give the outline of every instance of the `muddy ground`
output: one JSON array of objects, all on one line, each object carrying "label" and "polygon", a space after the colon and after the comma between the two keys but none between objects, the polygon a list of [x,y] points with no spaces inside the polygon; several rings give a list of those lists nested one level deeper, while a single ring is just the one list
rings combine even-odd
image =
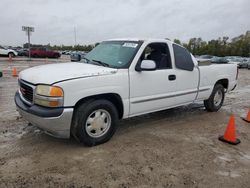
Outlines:
[{"label": "muddy ground", "polygon": [[[240,116],[245,116],[250,105],[250,70],[240,70],[239,83],[236,90],[227,95],[223,108],[218,113],[207,113],[202,104],[194,104],[130,119],[121,121],[120,126],[114,136],[108,143],[90,148],[82,145],[73,140],[66,140],[58,139],[48,136],[33,126],[28,126],[27,122],[19,116],[15,109],[13,98],[17,87],[17,78],[11,77],[11,69],[15,66],[19,71],[34,65],[50,63],[52,60],[36,60],[28,62],[22,60],[10,63],[0,58],[0,68],[4,73],[4,77],[0,79],[0,187],[119,187],[245,187],[250,187],[250,125],[240,119]],[[223,134],[231,113],[236,114],[237,135],[242,143],[236,146],[229,145],[218,141],[218,136]],[[53,60],[56,63],[60,60]],[[66,61],[65,59],[59,61]]]}]

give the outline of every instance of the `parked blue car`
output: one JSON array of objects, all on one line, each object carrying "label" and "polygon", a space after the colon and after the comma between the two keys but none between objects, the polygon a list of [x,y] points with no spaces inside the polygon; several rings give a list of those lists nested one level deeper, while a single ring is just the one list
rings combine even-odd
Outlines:
[{"label": "parked blue car", "polygon": [[83,52],[75,52],[71,53],[70,57],[72,62],[76,62],[81,60],[87,53]]}]

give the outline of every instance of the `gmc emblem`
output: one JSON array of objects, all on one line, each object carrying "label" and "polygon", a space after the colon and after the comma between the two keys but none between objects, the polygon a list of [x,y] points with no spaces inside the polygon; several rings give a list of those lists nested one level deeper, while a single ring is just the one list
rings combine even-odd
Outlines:
[{"label": "gmc emblem", "polygon": [[24,88],[20,87],[20,90],[23,95],[25,95],[25,91],[26,91]]}]

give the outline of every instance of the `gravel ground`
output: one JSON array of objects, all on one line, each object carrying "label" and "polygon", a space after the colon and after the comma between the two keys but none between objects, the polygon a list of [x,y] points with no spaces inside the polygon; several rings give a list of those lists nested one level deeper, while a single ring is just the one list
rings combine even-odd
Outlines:
[{"label": "gravel ground", "polygon": [[[108,143],[90,148],[82,145],[73,140],[58,139],[48,136],[33,126],[29,126],[27,122],[19,116],[15,109],[13,98],[17,87],[17,78],[11,77],[11,69],[15,66],[18,71],[39,64],[67,61],[69,59],[64,57],[58,60],[35,60],[28,62],[21,60],[10,63],[4,59],[0,59],[0,68],[4,73],[4,77],[0,79],[0,187],[81,187],[85,188],[96,187],[216,187],[250,187],[250,125],[240,119],[240,116],[245,116],[250,105],[250,70],[240,70],[239,83],[236,90],[227,95],[224,106],[219,112],[213,113],[206,112],[202,104],[194,104],[150,114],[122,121],[115,135]],[[241,139],[242,143],[236,146],[229,145],[218,141],[218,136],[223,134],[231,113],[236,115],[237,137]]]}]

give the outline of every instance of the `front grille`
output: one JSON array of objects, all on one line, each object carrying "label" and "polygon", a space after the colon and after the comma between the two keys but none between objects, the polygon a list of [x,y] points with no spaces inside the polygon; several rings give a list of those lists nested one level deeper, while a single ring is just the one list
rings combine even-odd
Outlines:
[{"label": "front grille", "polygon": [[24,99],[31,103],[33,102],[33,88],[26,84],[22,82],[20,82],[20,91]]}]

